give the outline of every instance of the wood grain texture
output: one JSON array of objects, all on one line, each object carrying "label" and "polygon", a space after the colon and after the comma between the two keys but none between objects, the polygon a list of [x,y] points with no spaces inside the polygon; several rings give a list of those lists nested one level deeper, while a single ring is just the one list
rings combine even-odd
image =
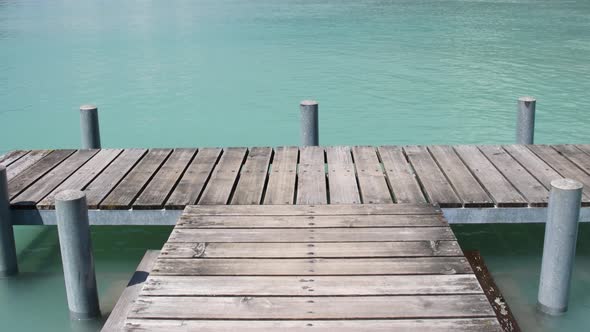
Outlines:
[{"label": "wood grain texture", "polygon": [[203,205],[220,204],[227,204],[229,201],[241,168],[242,164],[247,152],[247,148],[226,148],[223,152],[222,156],[214,170],[208,183],[198,203]]},{"label": "wood grain texture", "polygon": [[264,198],[264,204],[270,205],[277,204],[294,204],[295,190],[297,174],[297,167],[299,151],[297,147],[279,147],[274,150],[274,155],[269,176],[266,192]]},{"label": "wood grain texture", "polygon": [[426,203],[426,199],[422,192],[411,167],[407,161],[401,147],[391,146],[383,146],[378,148],[378,152],[382,161],[389,185],[392,189],[396,203]]},{"label": "wood grain texture", "polygon": [[412,204],[361,204],[357,205],[277,205],[270,208],[266,206],[258,206],[254,205],[246,206],[241,205],[231,206],[213,205],[215,206],[203,206],[193,205],[187,206],[184,213],[188,215],[192,214],[207,215],[222,215],[226,216],[247,215],[261,216],[302,215],[306,216],[331,215],[409,215],[440,214],[441,211],[432,206],[422,204],[418,205]]},{"label": "wood grain texture", "polygon": [[195,204],[203,190],[217,162],[222,151],[220,148],[205,148],[199,150],[196,156],[190,164],[172,193],[166,203],[166,208],[171,209],[183,209],[186,205]]},{"label": "wood grain texture", "polygon": [[7,177],[10,182],[13,178],[17,175],[37,162],[53,151],[51,150],[33,150],[28,153],[22,157],[8,165],[7,170]]},{"label": "wood grain texture", "polygon": [[300,150],[300,159],[297,176],[297,196],[296,203],[300,205],[313,204],[327,204],[328,200],[327,187],[324,152],[323,148],[317,147],[302,147]]},{"label": "wood grain texture", "polygon": [[329,198],[330,204],[356,204],[361,203],[358,187],[355,168],[352,158],[351,152],[349,147],[337,146],[339,147],[327,147],[325,148],[327,160],[328,174]]},{"label": "wood grain texture", "polygon": [[392,197],[386,180],[384,172],[379,160],[376,149],[374,147],[366,146],[357,146],[352,148],[352,152],[356,169],[362,202],[366,204],[385,203],[393,203]]},{"label": "wood grain texture", "polygon": [[13,163],[24,156],[28,153],[29,153],[29,150],[13,150],[1,156],[0,157],[0,165],[2,165],[6,167]]},{"label": "wood grain texture", "polygon": [[272,154],[272,148],[266,147],[256,147],[250,149],[245,163],[242,167],[239,180],[230,204],[252,205],[261,203],[265,185],[269,168],[270,161]]}]

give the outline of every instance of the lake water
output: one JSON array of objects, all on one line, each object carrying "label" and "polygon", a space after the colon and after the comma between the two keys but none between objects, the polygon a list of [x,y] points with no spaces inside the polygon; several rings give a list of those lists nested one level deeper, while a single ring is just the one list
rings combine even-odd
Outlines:
[{"label": "lake water", "polygon": [[[0,0],[0,152],[18,148],[78,147],[79,139],[77,106],[87,102],[99,105],[103,147],[130,147],[293,145],[298,143],[298,102],[312,97],[320,102],[321,144],[394,144],[513,143],[516,99],[523,94],[538,98],[536,141],[542,143],[588,143],[590,92],[590,0],[204,0],[198,1],[88,0]],[[569,314],[560,319],[541,319],[533,311],[542,242],[542,226],[460,226],[456,229],[465,249],[480,249],[525,331],[573,331],[589,324],[588,309],[590,305],[590,241],[581,235],[574,285],[574,296]],[[0,320],[14,331],[63,331],[69,327],[56,233],[54,228],[16,227],[22,274],[14,279],[0,281]],[[102,309],[109,312],[146,248],[160,248],[171,228],[129,227],[101,227],[93,229]]]}]

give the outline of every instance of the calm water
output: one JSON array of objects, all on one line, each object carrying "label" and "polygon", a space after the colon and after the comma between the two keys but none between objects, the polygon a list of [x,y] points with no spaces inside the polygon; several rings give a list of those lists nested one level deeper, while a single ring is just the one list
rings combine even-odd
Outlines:
[{"label": "calm water", "polygon": [[[313,97],[321,102],[321,143],[333,144],[509,143],[513,141],[515,101],[519,95],[534,95],[538,100],[536,142],[587,142],[590,122],[585,120],[590,99],[590,0],[462,0],[448,1],[390,0],[239,0],[166,1],[0,0],[0,151],[21,148],[76,147],[79,140],[77,107],[83,103],[99,104],[104,147],[282,145],[298,143],[298,101]],[[565,318],[548,320],[535,316],[531,308],[535,301],[542,240],[542,226],[459,226],[463,246],[480,249],[525,331],[575,330],[590,323],[587,310],[590,305],[590,243],[582,235],[571,311]],[[14,331],[62,331],[69,328],[55,228],[18,227],[17,232],[22,273],[18,278],[0,281],[0,320]],[[160,248],[170,228],[126,228],[106,227],[93,230],[103,312],[109,312],[146,248]]]}]

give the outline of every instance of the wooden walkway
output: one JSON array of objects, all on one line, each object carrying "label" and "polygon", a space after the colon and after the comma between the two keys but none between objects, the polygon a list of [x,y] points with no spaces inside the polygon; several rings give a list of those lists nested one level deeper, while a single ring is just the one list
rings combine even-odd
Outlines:
[{"label": "wooden walkway", "polygon": [[453,146],[313,147],[250,148],[156,149],[52,150],[14,151],[0,157],[0,163],[7,165],[11,203],[16,209],[53,209],[55,193],[65,189],[86,190],[90,209],[117,210],[182,209],[188,205],[230,204],[235,205],[284,204],[432,203],[444,208],[463,207],[546,207],[551,180],[566,177],[575,179],[585,184],[583,206],[590,206],[590,145],[535,145],[527,146],[509,145],[505,146]]},{"label": "wooden walkway", "polygon": [[426,204],[378,204],[374,205],[346,205],[208,206],[188,206],[157,259],[143,287],[126,313],[114,312],[107,326],[114,329],[118,318],[125,331],[276,331],[280,330],[295,331],[502,331],[493,310],[439,209]]}]

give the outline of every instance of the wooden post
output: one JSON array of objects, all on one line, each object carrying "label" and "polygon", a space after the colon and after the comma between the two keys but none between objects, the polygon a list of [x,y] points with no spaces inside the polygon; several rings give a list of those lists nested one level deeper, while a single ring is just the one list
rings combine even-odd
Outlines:
[{"label": "wooden post", "polygon": [[96,106],[92,105],[82,105],[80,108],[80,121],[81,135],[82,149],[101,149],[100,135],[98,115],[98,110]]},{"label": "wooden post", "polygon": [[9,195],[8,191],[6,166],[0,164],[0,277],[12,276],[18,273],[18,269],[15,244],[13,229],[11,218]]},{"label": "wooden post", "polygon": [[100,316],[99,305],[89,224],[86,196],[82,191],[72,190],[65,190],[55,195],[55,204],[59,238],[68,303],[71,319],[88,319]]},{"label": "wooden post", "polygon": [[318,112],[318,102],[311,100],[305,100],[300,103],[301,121],[301,146],[319,146],[319,135]]},{"label": "wooden post", "polygon": [[517,117],[516,140],[516,144],[534,144],[535,109],[536,111],[536,100],[532,97],[521,97],[518,101]]}]

